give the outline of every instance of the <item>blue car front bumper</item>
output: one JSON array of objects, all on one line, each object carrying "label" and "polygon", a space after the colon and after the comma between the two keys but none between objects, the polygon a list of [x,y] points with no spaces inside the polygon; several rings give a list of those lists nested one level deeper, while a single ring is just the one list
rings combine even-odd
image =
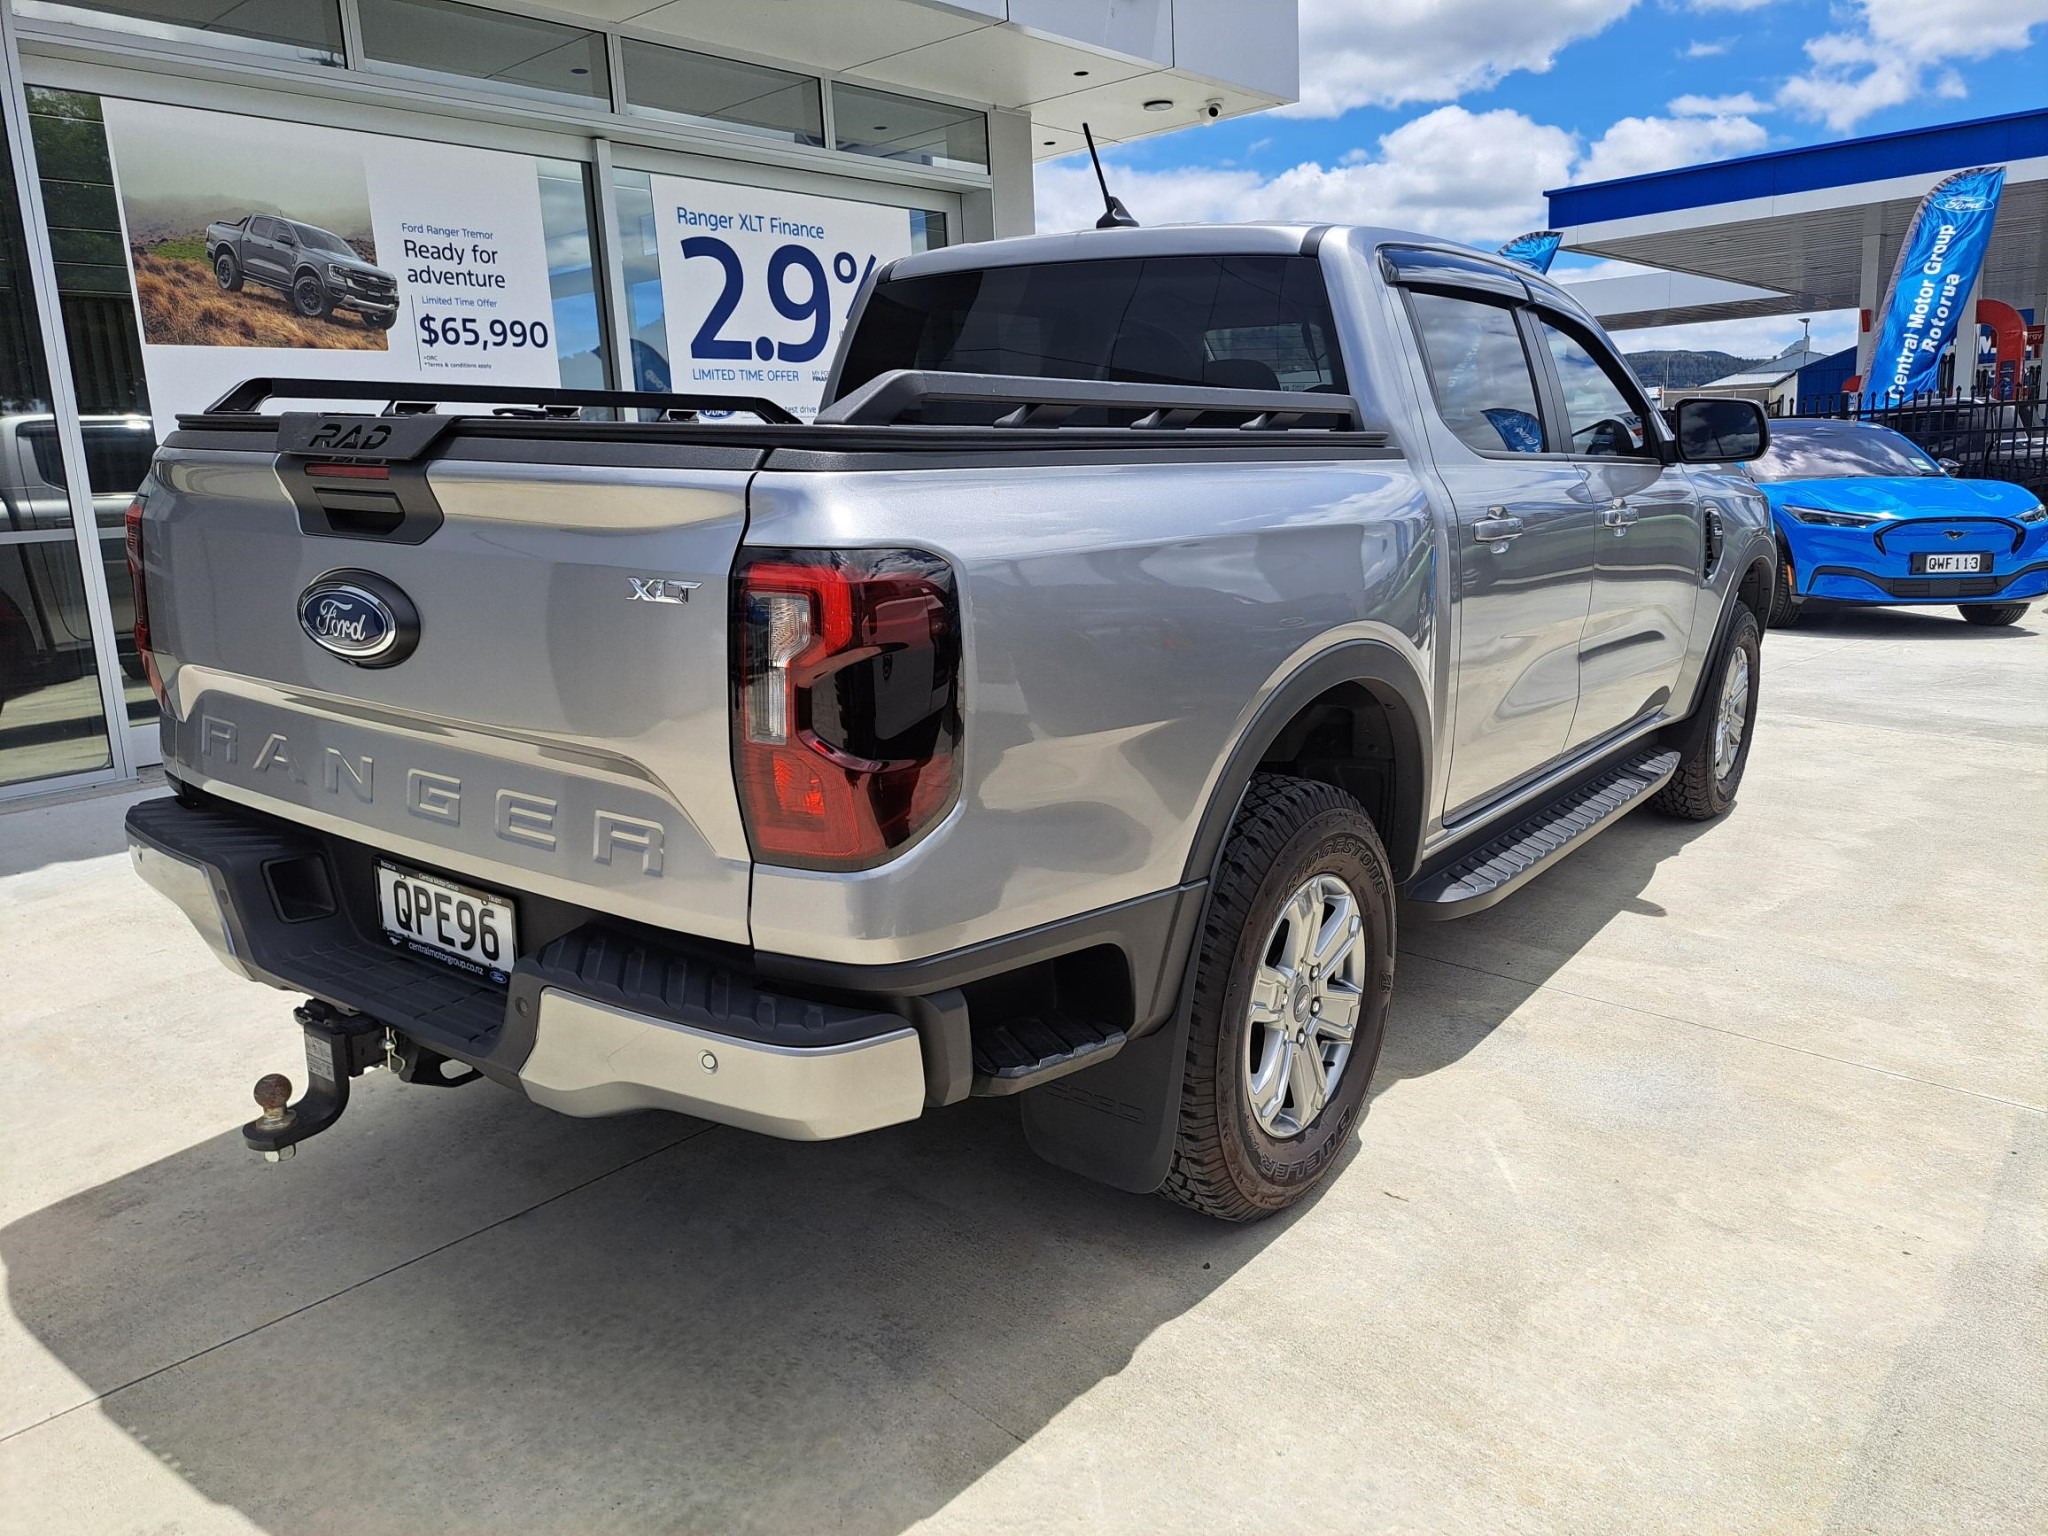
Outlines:
[{"label": "blue car front bumper", "polygon": [[[2048,522],[2027,525],[1998,518],[1925,518],[1889,520],[1871,527],[1841,528],[1805,524],[1782,512],[1776,521],[1790,559],[1793,590],[1802,598],[1894,605],[2020,602],[2048,595]],[[1980,555],[1979,570],[1968,573],[1927,573],[1925,556]]]}]

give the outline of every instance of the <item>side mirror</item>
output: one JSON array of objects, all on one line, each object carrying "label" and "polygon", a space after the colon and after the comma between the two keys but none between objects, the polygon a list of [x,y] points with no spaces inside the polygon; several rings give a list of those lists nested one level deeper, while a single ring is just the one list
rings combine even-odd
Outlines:
[{"label": "side mirror", "polygon": [[1671,414],[1678,441],[1678,456],[1683,462],[1708,464],[1749,462],[1761,457],[1769,445],[1768,421],[1761,407],[1747,399],[1693,398],[1680,401]]},{"label": "side mirror", "polygon": [[1937,460],[1938,466],[1945,475],[1955,476],[1963,467],[1960,461],[1952,458],[1944,457]]}]

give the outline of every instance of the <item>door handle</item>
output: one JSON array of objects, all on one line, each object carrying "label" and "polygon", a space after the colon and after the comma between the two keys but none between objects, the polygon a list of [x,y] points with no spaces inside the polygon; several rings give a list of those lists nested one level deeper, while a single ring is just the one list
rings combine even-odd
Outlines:
[{"label": "door handle", "polygon": [[1623,500],[1616,498],[1602,514],[1602,521],[1604,525],[1614,529],[1619,534],[1625,532],[1626,528],[1639,520],[1639,512]]},{"label": "door handle", "polygon": [[1522,519],[1509,513],[1503,507],[1489,507],[1487,516],[1472,525],[1473,535],[1478,542],[1493,544],[1497,550],[1504,547],[1506,542],[1518,536],[1526,530]]}]

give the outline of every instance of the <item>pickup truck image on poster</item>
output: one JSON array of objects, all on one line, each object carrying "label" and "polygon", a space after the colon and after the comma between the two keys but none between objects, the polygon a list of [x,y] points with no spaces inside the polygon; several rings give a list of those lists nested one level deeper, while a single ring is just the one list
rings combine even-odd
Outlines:
[{"label": "pickup truck image on poster", "polygon": [[808,419],[819,407],[835,344],[867,274],[912,251],[911,212],[905,208],[658,175],[651,180],[673,388],[680,391],[720,391],[763,396]]},{"label": "pickup truck image on poster", "polygon": [[531,156],[107,97],[102,108],[134,284],[152,411],[165,431],[176,412],[200,409],[246,378],[270,375],[556,386],[560,381],[537,165]]}]

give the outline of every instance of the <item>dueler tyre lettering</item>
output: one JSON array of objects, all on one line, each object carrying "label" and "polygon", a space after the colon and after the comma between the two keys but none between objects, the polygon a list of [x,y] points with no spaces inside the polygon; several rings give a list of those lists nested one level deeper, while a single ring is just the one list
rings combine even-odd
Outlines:
[{"label": "dueler tyre lettering", "polygon": [[1370,820],[1351,797],[1323,783],[1261,773],[1252,780],[1224,850],[1206,916],[1194,983],[1188,1054],[1171,1169],[1162,1194],[1207,1214],[1240,1221],[1265,1217],[1298,1202],[1329,1174],[1361,1113],[1382,1043],[1393,983],[1395,897],[1388,857]]},{"label": "dueler tyre lettering", "polygon": [[1687,820],[1709,820],[1724,814],[1732,805],[1743,775],[1752,740],[1760,662],[1760,632],[1756,616],[1745,606],[1738,607],[1679,747],[1682,755],[1678,770],[1651,803],[1668,814]]}]

